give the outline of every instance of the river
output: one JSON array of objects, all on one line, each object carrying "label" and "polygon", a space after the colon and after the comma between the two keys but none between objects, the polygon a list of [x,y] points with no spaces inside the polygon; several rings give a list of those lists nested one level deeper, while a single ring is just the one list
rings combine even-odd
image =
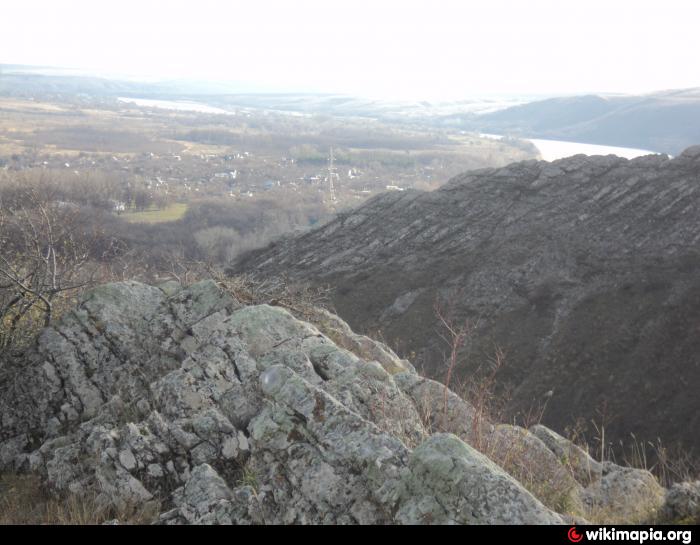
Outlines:
[{"label": "river", "polygon": [[[564,141],[543,139],[521,138],[535,145],[544,160],[551,161],[579,154],[590,155],[608,155],[612,154],[621,157],[629,159],[651,154],[658,154],[658,152],[634,148],[601,145]],[[483,133],[479,136],[496,139],[501,139],[503,136]]]},{"label": "river", "polygon": [[235,115],[235,112],[230,111],[200,103],[185,101],[175,101],[133,98],[128,98],[120,97],[118,100],[125,103],[130,103],[138,106],[181,111],[187,111],[214,114],[218,114]]}]

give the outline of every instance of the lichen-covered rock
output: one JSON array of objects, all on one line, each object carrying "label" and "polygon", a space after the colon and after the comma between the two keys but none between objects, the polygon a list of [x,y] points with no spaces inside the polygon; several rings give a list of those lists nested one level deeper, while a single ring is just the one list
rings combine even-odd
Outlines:
[{"label": "lichen-covered rock", "polygon": [[618,521],[623,521],[629,524],[638,524],[656,520],[663,505],[665,497],[665,491],[651,473],[645,470],[624,467],[608,462],[604,462],[600,480],[591,484],[582,492],[581,497],[593,519],[603,523],[612,523]]},{"label": "lichen-covered rock", "polygon": [[433,432],[445,432],[454,434],[472,445],[481,441],[492,433],[494,428],[487,420],[484,415],[478,413],[472,405],[457,395],[444,385],[413,373],[401,373],[394,377],[397,385],[414,403],[426,427]]},{"label": "lichen-covered rock", "polygon": [[338,345],[351,351],[364,359],[377,361],[385,370],[391,374],[407,372],[414,373],[416,369],[406,360],[402,360],[388,347],[366,336],[354,333],[348,325],[340,318],[324,309],[312,309],[311,320],[321,331]]},{"label": "lichen-covered rock", "polygon": [[513,476],[548,506],[563,514],[575,516],[581,516],[586,513],[581,500],[582,487],[575,479],[569,467],[565,464],[535,435],[528,430],[517,426],[502,424],[496,426],[491,434],[484,439],[485,443],[482,448],[486,455]]},{"label": "lichen-covered rock", "polygon": [[[10,368],[0,387],[0,471],[35,471],[53,492],[95,496],[97,505],[126,511],[135,507],[157,513],[154,521],[163,524],[374,524],[424,522],[485,523],[561,523],[563,519],[542,504],[502,464],[501,468],[452,435],[431,435],[445,426],[470,441],[475,428],[494,438],[505,432],[476,418],[474,408],[443,386],[417,376],[410,365],[381,344],[353,334],[343,322],[327,313],[321,329],[271,305],[243,307],[209,281],[183,288],[170,283],[156,288],[130,281],[98,287],[56,325],[45,330],[21,366]],[[554,455],[533,436],[526,440],[525,462],[534,451],[549,453],[553,467],[541,467],[543,476],[562,471]],[[635,481],[623,488],[612,477],[605,488],[637,491]]]},{"label": "lichen-covered rock", "polygon": [[542,441],[560,461],[564,465],[570,468],[576,480],[584,486],[600,480],[603,470],[602,464],[593,459],[589,454],[569,440],[561,436],[547,427],[540,425],[536,425],[530,428],[531,433]]},{"label": "lichen-covered rock", "polygon": [[580,499],[581,486],[576,482],[570,470],[536,435],[516,426],[506,425],[494,425],[470,404],[440,383],[414,374],[402,373],[394,377],[397,384],[414,402],[425,424],[431,431],[452,433],[494,461],[550,507],[555,508],[566,514],[581,514],[583,510]]},{"label": "lichen-covered rock", "polygon": [[563,524],[563,518],[546,508],[510,476],[483,455],[467,445],[454,435],[436,434],[411,453],[410,471],[405,478],[401,505],[396,517],[400,522],[412,524]]},{"label": "lichen-covered rock", "polygon": [[212,467],[205,463],[194,468],[185,486],[174,494],[176,501],[179,505],[178,513],[186,522],[194,524],[209,524],[213,523],[230,524],[234,522],[232,518],[231,501],[234,495],[225,482]]},{"label": "lichen-covered rock", "polygon": [[678,523],[696,523],[700,522],[700,481],[694,481],[674,484],[667,493],[664,505],[662,511],[662,517],[665,522]]},{"label": "lichen-covered rock", "polygon": [[653,475],[645,470],[623,467],[610,462],[598,462],[579,446],[541,425],[530,427],[531,432],[541,440],[572,473],[573,477],[583,486],[578,495],[583,506],[582,513],[599,522],[623,522],[631,524],[654,521],[658,515],[664,500],[665,492]]}]

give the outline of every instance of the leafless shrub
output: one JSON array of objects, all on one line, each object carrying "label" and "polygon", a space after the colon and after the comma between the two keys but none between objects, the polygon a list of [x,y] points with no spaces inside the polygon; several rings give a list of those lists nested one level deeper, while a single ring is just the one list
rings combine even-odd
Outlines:
[{"label": "leafless shrub", "polygon": [[[11,206],[0,200],[0,348],[5,350],[22,345],[41,328],[49,325],[54,317],[65,308],[73,304],[75,295],[95,282],[104,270],[94,255],[94,251],[98,246],[95,240],[103,238],[98,225],[92,225],[86,230],[78,210],[73,207],[51,200],[49,195],[41,194],[35,187],[30,187],[23,193],[15,194],[15,202]],[[104,253],[110,252],[112,248],[101,248]]]}]

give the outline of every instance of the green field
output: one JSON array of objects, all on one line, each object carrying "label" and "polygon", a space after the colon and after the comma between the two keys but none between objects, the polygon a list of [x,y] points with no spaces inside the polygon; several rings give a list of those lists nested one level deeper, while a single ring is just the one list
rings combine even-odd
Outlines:
[{"label": "green field", "polygon": [[143,223],[152,224],[176,221],[182,218],[186,213],[188,206],[186,203],[175,203],[164,209],[159,209],[153,208],[139,212],[128,212],[121,214],[121,218],[130,223]]}]

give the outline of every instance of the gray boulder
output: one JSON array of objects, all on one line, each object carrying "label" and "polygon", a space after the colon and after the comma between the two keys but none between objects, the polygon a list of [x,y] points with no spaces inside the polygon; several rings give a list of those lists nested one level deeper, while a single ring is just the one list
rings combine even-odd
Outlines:
[{"label": "gray boulder", "polygon": [[603,465],[602,476],[600,480],[588,486],[582,493],[581,497],[591,518],[598,522],[607,524],[623,521],[628,524],[639,524],[656,520],[664,503],[665,491],[651,473],[645,470],[623,467],[606,461]]},{"label": "gray boulder", "polygon": [[548,428],[541,425],[536,425],[530,428],[531,433],[543,442],[562,463],[570,468],[574,476],[578,482],[585,486],[598,481],[602,477],[603,469],[602,464],[593,459],[587,452],[577,445]]},{"label": "gray boulder", "polygon": [[662,511],[662,517],[664,521],[674,523],[693,523],[697,524],[700,520],[700,481],[675,483],[667,493],[664,505]]},{"label": "gray boulder", "polygon": [[541,425],[531,427],[531,432],[540,439],[571,472],[573,476],[583,487],[579,492],[578,497],[583,506],[580,512],[590,519],[600,523],[624,522],[630,524],[654,521],[657,517],[664,501],[665,492],[656,479],[649,471],[620,466],[611,462],[598,462],[579,446]]},{"label": "gray boulder", "polygon": [[454,436],[447,434],[436,434],[412,452],[410,463],[410,473],[405,477],[401,506],[396,517],[400,522],[412,524],[563,524],[563,518],[547,509],[516,481],[490,460]]},{"label": "gray boulder", "polygon": [[[170,283],[159,288],[127,282],[99,287],[39,338],[38,343],[0,384],[0,471],[35,471],[54,493],[96,496],[97,506],[154,511],[160,524],[365,524],[422,522],[491,523],[559,523],[563,520],[529,493],[518,481],[455,436],[433,435],[421,414],[420,389],[435,392],[438,385],[419,379],[410,365],[381,344],[353,334],[343,322],[324,312],[321,329],[279,308],[266,305],[243,307],[211,281],[181,289]],[[451,410],[469,412],[469,406],[447,390]]]}]

